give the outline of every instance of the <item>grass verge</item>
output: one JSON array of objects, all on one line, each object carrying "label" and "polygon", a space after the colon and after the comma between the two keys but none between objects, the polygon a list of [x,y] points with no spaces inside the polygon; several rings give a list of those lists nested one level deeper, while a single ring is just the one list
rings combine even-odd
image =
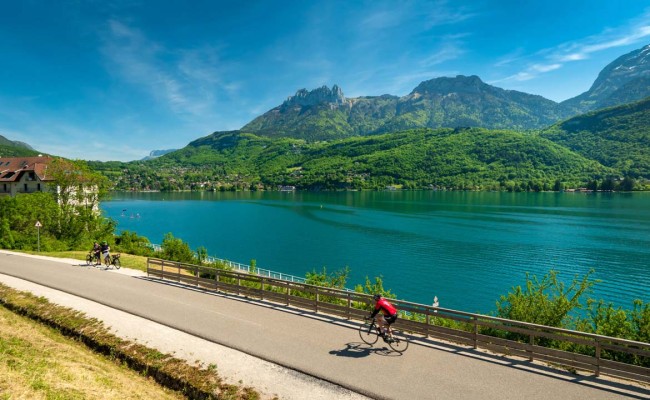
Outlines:
[{"label": "grass verge", "polygon": [[[69,357],[77,351],[52,345],[56,340],[50,337],[49,341],[38,339],[33,333],[48,329],[44,327],[20,328],[16,326],[30,321],[20,321],[7,315],[8,310],[50,327],[66,336],[84,344],[94,352],[102,354],[119,366],[127,367],[141,375],[144,380],[153,380],[166,389],[192,399],[219,399],[248,400],[259,399],[259,393],[253,389],[224,383],[216,371],[216,366],[189,365],[184,361],[145,346],[116,337],[98,320],[88,318],[81,312],[50,303],[45,299],[0,284],[0,340],[0,399],[10,399],[12,394],[20,398],[72,399],[96,398],[100,399],[117,398],[176,398],[172,392],[166,396],[143,393],[140,385],[128,395],[128,389],[123,396],[103,397],[97,394],[117,388],[112,374],[100,373],[100,368],[86,356]],[[85,371],[87,377],[80,380],[73,371]]]}]

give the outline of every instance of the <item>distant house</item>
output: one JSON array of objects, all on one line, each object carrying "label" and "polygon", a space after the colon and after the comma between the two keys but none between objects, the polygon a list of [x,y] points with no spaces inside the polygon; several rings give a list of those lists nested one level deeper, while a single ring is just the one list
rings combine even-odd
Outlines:
[{"label": "distant house", "polygon": [[37,157],[0,157],[0,196],[8,195],[13,197],[20,193],[30,193],[46,191],[49,184],[52,184],[53,180],[49,177],[47,172],[48,166],[53,159],[50,157],[39,156]]}]

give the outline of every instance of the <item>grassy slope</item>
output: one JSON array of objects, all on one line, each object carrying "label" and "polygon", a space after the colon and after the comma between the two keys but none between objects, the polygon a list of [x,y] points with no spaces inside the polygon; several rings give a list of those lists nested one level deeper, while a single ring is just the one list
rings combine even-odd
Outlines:
[{"label": "grassy slope", "polygon": [[63,336],[58,331],[16,314],[0,306],[0,399],[120,399],[180,399],[185,397],[160,386],[137,373],[93,352],[78,342]]}]

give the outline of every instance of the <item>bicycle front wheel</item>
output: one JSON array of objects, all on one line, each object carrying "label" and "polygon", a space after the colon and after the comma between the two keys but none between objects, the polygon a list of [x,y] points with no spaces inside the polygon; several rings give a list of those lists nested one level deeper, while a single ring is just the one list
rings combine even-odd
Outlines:
[{"label": "bicycle front wheel", "polygon": [[89,265],[93,264],[94,258],[92,255],[87,255],[86,260],[87,265]]},{"label": "bicycle front wheel", "polygon": [[377,342],[378,338],[374,324],[366,322],[359,327],[359,335],[363,342],[367,344],[371,345]]},{"label": "bicycle front wheel", "polygon": [[392,329],[392,339],[388,343],[391,348],[396,352],[403,353],[408,348],[409,344],[409,340],[407,336],[403,331],[396,330]]},{"label": "bicycle front wheel", "polygon": [[116,269],[120,269],[121,265],[120,260],[121,259],[117,258],[115,259],[114,259],[112,263],[116,268]]}]

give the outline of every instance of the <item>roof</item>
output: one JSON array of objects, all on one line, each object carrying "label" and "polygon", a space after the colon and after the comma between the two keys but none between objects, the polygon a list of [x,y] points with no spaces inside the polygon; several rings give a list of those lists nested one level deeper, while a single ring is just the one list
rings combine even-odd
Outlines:
[{"label": "roof", "polygon": [[13,182],[18,181],[24,172],[34,172],[41,181],[51,181],[52,179],[47,176],[47,165],[53,160],[51,157],[43,156],[38,156],[36,157],[0,157],[0,182]]}]

